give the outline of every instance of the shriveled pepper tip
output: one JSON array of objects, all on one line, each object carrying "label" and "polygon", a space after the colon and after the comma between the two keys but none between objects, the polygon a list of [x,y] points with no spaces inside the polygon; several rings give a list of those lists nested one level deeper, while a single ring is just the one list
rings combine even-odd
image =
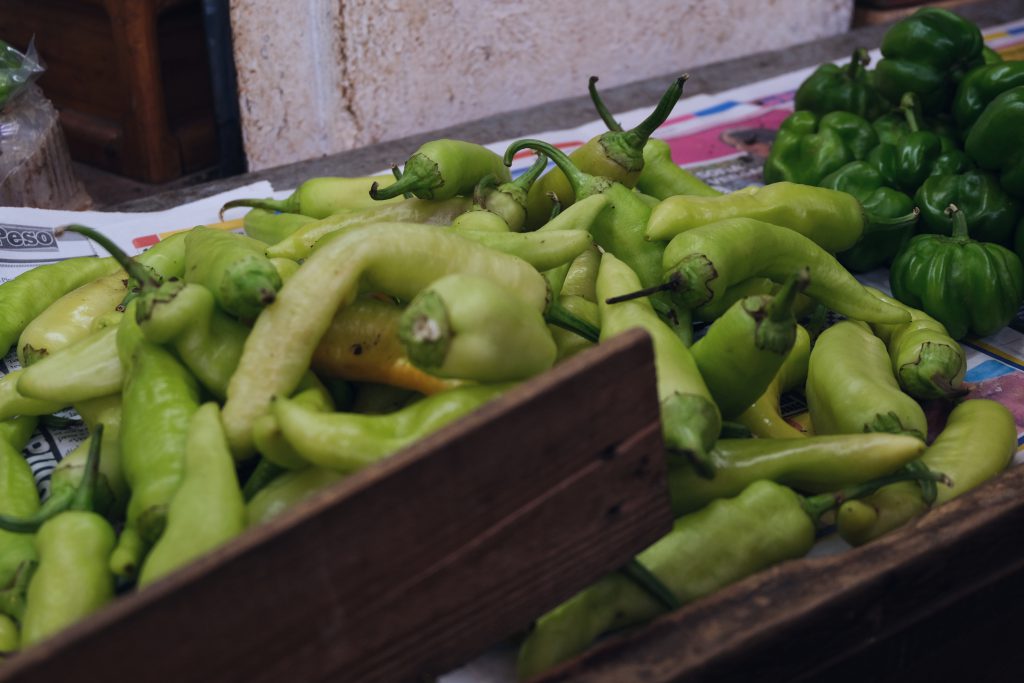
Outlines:
[{"label": "shriveled pepper tip", "polygon": [[370,198],[377,199],[379,188],[378,182],[374,181],[371,185],[369,192]]}]

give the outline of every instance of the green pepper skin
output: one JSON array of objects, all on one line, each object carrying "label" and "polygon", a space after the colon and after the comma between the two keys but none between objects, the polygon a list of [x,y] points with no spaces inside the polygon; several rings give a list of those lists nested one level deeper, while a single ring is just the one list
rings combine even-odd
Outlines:
[{"label": "green pepper skin", "polygon": [[749,218],[733,218],[702,226],[678,235],[670,241],[664,252],[664,282],[675,300],[685,309],[703,306],[722,296],[729,287],[754,277],[768,277],[775,281],[782,281],[802,267],[810,267],[810,280],[806,294],[834,310],[850,317],[875,322],[901,323],[909,321],[909,313],[882,303],[865,291],[862,285],[829,254],[811,240],[792,230]]},{"label": "green pepper skin", "polygon": [[[263,212],[279,212],[283,215],[300,215],[314,219],[321,219],[341,211],[366,208],[374,205],[375,201],[368,194],[372,185],[386,187],[395,181],[391,174],[367,177],[322,177],[309,179],[300,184],[290,196],[282,200],[266,199],[241,199],[227,202],[221,210],[221,215],[228,209],[238,207],[250,207]],[[249,220],[246,216],[246,231],[249,232]]]},{"label": "green pepper skin", "polygon": [[[921,462],[933,471],[945,473],[952,481],[952,486],[938,485],[935,505],[940,505],[980,485],[1006,468],[1017,450],[1016,426],[1013,416],[1002,404],[986,399],[972,399],[963,402],[953,409],[942,432],[920,458]],[[903,482],[890,485],[863,499],[844,503],[838,511],[837,524],[840,535],[852,545],[860,545],[904,524],[927,510],[928,505],[922,498],[921,488],[913,482]]]},{"label": "green pepper skin", "polygon": [[[814,544],[816,523],[805,511],[799,496],[786,487],[767,481],[758,481],[733,498],[716,500],[697,512],[679,518],[669,533],[636,557],[651,572],[684,604],[780,562],[804,556]],[[517,665],[518,678],[525,680],[583,651],[600,635],[648,620],[662,613],[665,609],[640,587],[619,572],[604,577],[540,618],[520,648]]]},{"label": "green pepper skin", "polygon": [[[289,470],[299,470],[308,468],[309,464],[284,437],[275,415],[271,412],[257,419],[253,427],[253,435],[254,445],[265,461],[269,462],[278,467]],[[303,384],[310,384],[305,388],[300,386],[292,398],[296,403],[315,411],[324,412],[331,412],[336,409],[329,392],[310,372]]]},{"label": "green pepper skin", "polygon": [[502,287],[484,278],[467,274],[453,274],[440,279],[421,292],[409,303],[400,320],[398,334],[407,355],[414,365],[435,376],[481,382],[502,382],[522,380],[549,369],[556,359],[557,349],[542,314]]},{"label": "green pepper skin", "polygon": [[291,399],[279,398],[274,402],[273,411],[284,437],[309,464],[345,473],[353,472],[380,460],[476,409],[509,389],[509,384],[460,386],[432,395],[396,412],[385,415],[360,415],[349,413],[326,413],[306,407]]},{"label": "green pepper skin", "polygon": [[766,390],[742,413],[735,420],[751,431],[752,436],[764,439],[783,439],[806,438],[807,434],[792,426],[780,414],[780,393],[803,388],[806,380],[811,345],[810,336],[804,327],[798,325],[796,341],[780,368]]},{"label": "green pepper skin", "polygon": [[858,116],[847,112],[833,112],[820,117],[809,111],[797,111],[784,120],[779,129],[764,168],[764,182],[768,184],[785,181],[807,185],[818,185],[825,176],[852,161],[866,158],[868,154],[878,143],[877,136],[870,123]]},{"label": "green pepper skin", "polygon": [[858,199],[845,192],[782,181],[762,187],[752,186],[729,194],[716,197],[697,197],[679,196],[666,199],[653,209],[645,230],[646,238],[653,240],[670,240],[681,232],[728,218],[747,217],[792,229],[811,239],[825,250],[834,253],[848,249],[858,242],[869,222]]},{"label": "green pepper skin", "polygon": [[837,323],[821,333],[811,351],[806,389],[807,403],[816,434],[854,434],[866,432],[887,432],[908,434],[924,440],[927,434],[927,420],[921,407],[914,399],[902,392],[893,373],[891,362],[884,343],[874,336],[866,324],[848,320]]},{"label": "green pepper skin", "polygon": [[0,377],[0,420],[7,420],[21,415],[30,416],[50,415],[65,407],[67,403],[42,400],[22,394],[18,390],[18,384],[27,369],[19,368]]},{"label": "green pepper skin", "polygon": [[481,230],[503,232],[511,231],[518,232],[523,230],[526,219],[528,192],[547,165],[547,156],[539,155],[531,167],[514,180],[500,184],[494,176],[486,176],[476,185],[473,195],[473,208],[455,219],[452,224],[452,229],[463,230]]},{"label": "green pepper skin", "polygon": [[443,200],[472,193],[475,186],[487,175],[492,175],[500,182],[509,182],[511,177],[500,156],[477,144],[464,141],[448,139],[436,139],[422,145],[406,162],[401,178],[385,187],[375,182],[370,188],[370,196],[376,200],[392,199],[406,193],[411,193],[421,199]]},{"label": "green pepper skin", "polygon": [[925,111],[929,113],[947,110],[958,83],[970,69],[983,64],[981,32],[977,26],[948,10],[937,8],[923,8],[889,28],[882,39],[881,49],[883,57],[876,66],[874,81],[881,93],[891,101],[897,102],[905,92],[914,92],[920,97]]},{"label": "green pepper skin", "polygon": [[80,257],[34,268],[0,285],[0,348],[4,354],[17,340],[27,326],[48,307],[62,296],[83,285],[118,270],[117,264],[110,258]]},{"label": "green pepper skin", "polygon": [[692,196],[717,196],[723,193],[712,187],[690,172],[682,168],[672,160],[670,147],[665,141],[651,137],[644,146],[643,151],[644,166],[636,182],[636,188],[647,195],[663,200],[671,196],[683,195]]},{"label": "green pepper skin", "polygon": [[39,564],[29,584],[25,614],[22,621],[22,645],[27,646],[42,641],[96,611],[114,598],[114,578],[108,567],[108,559],[114,547],[115,535],[110,523],[100,515],[86,511],[66,511],[44,523],[36,535],[36,545],[39,555]]},{"label": "green pepper skin", "polygon": [[116,393],[122,388],[124,374],[123,365],[118,355],[116,341],[118,327],[107,327],[94,332],[70,346],[24,369],[18,380],[18,391],[24,396],[56,404],[67,405]]},{"label": "green pepper skin", "polygon": [[265,254],[265,245],[257,240],[233,233],[199,226],[190,231],[186,239],[186,261],[185,282],[199,284],[208,288],[220,307],[228,313],[244,319],[255,318],[266,305],[272,302],[282,284],[280,275]]},{"label": "green pepper skin", "polygon": [[983,242],[993,242],[1008,248],[1012,247],[1015,230],[1022,214],[1020,204],[1002,190],[997,179],[991,174],[979,171],[971,171],[956,175],[935,175],[928,178],[916,193],[914,200],[921,210],[920,232],[947,235],[952,235],[953,221],[944,211],[951,204],[955,204],[964,214],[973,238]]},{"label": "green pepper skin", "polygon": [[902,325],[872,325],[873,332],[886,344],[897,380],[904,391],[917,399],[954,398],[962,393],[961,386],[966,369],[966,356],[962,347],[950,337],[945,327],[922,311],[905,305],[872,288],[867,288],[880,299],[904,308],[912,315],[912,322]]},{"label": "green pepper skin", "polygon": [[965,141],[965,152],[983,169],[1000,173],[1000,179],[1003,189],[1019,200],[1024,200],[1024,156],[1019,151],[1024,148],[1024,86],[1017,86],[1006,91],[994,98],[984,110],[971,129]]},{"label": "green pepper skin", "polygon": [[1024,85],[1024,61],[1011,61],[984,65],[971,70],[958,86],[952,107],[952,113],[957,125],[965,136],[990,102],[1000,94],[1011,88]]},{"label": "green pepper skin", "polygon": [[936,235],[919,235],[913,238],[894,261],[890,270],[890,286],[895,297],[909,306],[920,309],[943,324],[953,339],[960,340],[969,334],[981,337],[993,334],[1013,320],[1024,296],[1024,267],[1016,254],[1002,246],[970,239],[966,222],[961,212],[955,211],[952,236]]},{"label": "green pepper skin", "polygon": [[635,291],[640,284],[638,276],[623,262],[610,253],[605,253],[601,259],[596,285],[601,325],[601,340],[606,340],[629,329],[640,327],[652,337],[663,434],[666,446],[671,450],[692,452],[697,458],[704,458],[721,432],[721,414],[687,346],[657,314],[648,299],[637,299],[611,304],[607,303],[609,298]]},{"label": "green pepper skin", "polygon": [[863,48],[856,48],[849,63],[842,66],[829,62],[821,65],[806,79],[802,82],[795,94],[794,103],[796,110],[807,110],[822,116],[834,111],[843,111],[855,114],[871,122],[886,112],[890,105],[874,86],[870,73],[866,68],[870,61],[867,51]]},{"label": "green pepper skin", "polygon": [[[37,422],[36,417],[21,417],[0,422],[0,515],[28,518],[36,514],[41,506],[33,474],[21,451],[33,432]],[[16,590],[15,584],[19,573],[31,571],[37,559],[37,555],[33,533],[15,533],[0,529],[0,591]],[[0,608],[11,612],[7,599],[0,602]],[[14,596],[16,604],[21,604],[21,595]],[[21,614],[9,614],[17,619]]]},{"label": "green pepper skin", "polygon": [[287,472],[279,476],[259,491],[247,504],[247,526],[251,527],[260,525],[279,515],[291,507],[344,478],[343,474],[324,468],[308,467],[304,469]]},{"label": "green pepper skin", "polygon": [[914,233],[914,221],[899,225],[885,224],[884,219],[891,220],[910,215],[914,208],[914,201],[907,195],[886,185],[882,174],[867,161],[853,161],[830,174],[821,181],[822,187],[845,192],[858,200],[863,208],[866,221],[861,239],[852,247],[835,255],[840,263],[853,272],[865,272],[889,263]]},{"label": "green pepper skin", "polygon": [[243,219],[243,227],[247,236],[258,240],[267,245],[274,245],[293,233],[301,227],[309,223],[315,222],[317,219],[300,214],[269,211],[270,210],[255,208],[246,213]]},{"label": "green pepper skin", "polygon": [[190,420],[182,480],[168,507],[166,528],[146,558],[139,576],[139,588],[145,586],[218,547],[241,533],[246,527],[246,509],[234,464],[220,420],[220,412],[216,403],[206,403],[197,410]]},{"label": "green pepper skin", "polygon": [[[16,622],[9,615],[0,615],[0,661],[4,660],[19,649],[20,645],[20,630]],[[3,101],[4,93],[0,84],[0,101]]]},{"label": "green pepper skin", "polygon": [[755,481],[766,479],[809,493],[824,493],[852,484],[862,483],[891,473],[920,455],[925,449],[925,442],[913,436],[875,433],[814,436],[791,439],[758,438],[754,439],[720,439],[711,453],[717,475],[711,480],[700,477],[688,463],[670,462],[669,484],[674,514],[678,516],[701,508],[716,499],[736,496]]}]

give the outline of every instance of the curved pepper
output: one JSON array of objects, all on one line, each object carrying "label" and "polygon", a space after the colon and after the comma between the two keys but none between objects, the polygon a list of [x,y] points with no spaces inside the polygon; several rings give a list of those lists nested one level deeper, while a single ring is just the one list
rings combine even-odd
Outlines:
[{"label": "curved pepper", "polygon": [[[265,461],[285,470],[297,470],[306,468],[310,465],[285,438],[274,413],[271,412],[257,419],[253,427],[253,437],[254,445]],[[292,398],[295,403],[319,412],[333,412],[336,407],[328,391],[311,373],[302,383]]]},{"label": "curved pepper", "polygon": [[750,430],[753,436],[761,438],[790,439],[808,436],[788,422],[780,415],[780,397],[781,393],[803,388],[806,380],[811,344],[809,332],[802,326],[798,325],[796,339],[792,348],[766,390],[742,413],[736,418],[737,422]]},{"label": "curved pepper", "polygon": [[484,278],[467,274],[452,274],[439,279],[418,294],[408,305],[400,320],[398,335],[410,361],[423,370],[439,377],[485,382],[505,382],[525,379],[552,367],[558,350],[541,313],[502,287]]},{"label": "curved pepper", "polygon": [[301,227],[317,220],[313,218],[299,214],[287,213],[279,213],[257,208],[249,211],[243,218],[243,227],[246,235],[269,245],[274,245],[293,233]]},{"label": "curved pepper", "polygon": [[260,525],[279,515],[291,507],[343,479],[345,475],[328,469],[313,467],[283,473],[259,491],[247,504],[247,526],[251,527]]},{"label": "curved pepper", "polygon": [[870,123],[857,115],[842,111],[829,113],[820,117],[809,111],[796,111],[783,121],[777,133],[764,168],[764,183],[769,184],[781,181],[787,181],[808,185],[818,185],[825,176],[852,161],[864,159],[878,143],[876,134]]},{"label": "curved pepper", "polygon": [[[1002,404],[984,399],[970,399],[953,409],[942,432],[920,457],[920,462],[930,469],[943,472],[952,481],[951,485],[938,487],[934,505],[940,505],[980,485],[1006,468],[1017,449],[1017,432],[1014,417]],[[838,511],[837,524],[840,535],[851,544],[860,545],[904,524],[927,510],[928,506],[922,495],[921,487],[911,483],[902,483],[889,486],[862,500],[846,502]]]},{"label": "curved pepper", "polygon": [[983,169],[1000,173],[1000,179],[1003,189],[1019,200],[1024,200],[1024,156],[1019,151],[1024,148],[1024,86],[1018,86],[1001,93],[989,103],[971,129],[965,141],[965,152]]},{"label": "curved pepper", "polygon": [[106,327],[95,332],[53,355],[49,355],[21,372],[18,381],[18,390],[23,396],[64,406],[78,402],[110,395],[119,391],[123,383],[124,369],[116,347],[117,327]]},{"label": "curved pepper", "polygon": [[406,161],[401,178],[385,187],[375,182],[370,187],[370,196],[376,200],[390,199],[408,192],[419,198],[442,200],[470,193],[483,177],[491,175],[501,182],[509,182],[511,177],[500,156],[477,144],[458,140],[446,139],[437,139],[424,144]]},{"label": "curved pepper", "polygon": [[865,323],[845,320],[825,330],[817,339],[810,356],[806,389],[806,397],[811,418],[816,434],[853,434],[867,432],[887,432],[908,434],[924,440],[927,434],[927,420],[920,405],[901,390],[893,373],[891,362],[884,343],[873,334]]},{"label": "curved pepper", "polygon": [[821,65],[806,79],[801,83],[794,96],[794,105],[796,110],[808,110],[820,116],[836,111],[843,111],[855,114],[869,121],[876,119],[888,110],[889,104],[873,84],[870,73],[866,68],[871,61],[866,48],[856,48],[848,64],[840,66],[830,62]]},{"label": "curved pepper", "polygon": [[456,272],[475,273],[503,284],[539,310],[545,310],[549,298],[546,280],[532,267],[520,259],[483,247],[451,232],[416,224],[370,224],[350,231],[328,242],[314,253],[278,293],[277,300],[259,315],[247,340],[236,371],[229,384],[222,416],[235,457],[244,458],[251,452],[251,431],[254,420],[269,411],[272,396],[290,394],[306,371],[317,344],[340,308],[353,302],[361,285],[404,299],[411,299],[421,290],[444,275]]},{"label": "curved pepper", "polygon": [[985,62],[982,55],[983,41],[978,26],[945,9],[929,7],[921,9],[890,27],[883,36],[881,50],[883,57],[875,67],[875,84],[885,97],[895,102],[906,92],[914,92],[919,96],[926,112],[939,112],[947,109],[957,84],[969,70]]},{"label": "curved pepper", "polygon": [[281,200],[269,199],[238,199],[227,202],[220,210],[222,218],[225,211],[237,207],[252,207],[259,210],[306,216],[315,219],[321,219],[341,211],[371,207],[375,200],[369,197],[368,193],[372,185],[386,187],[395,181],[388,175],[366,177],[320,177],[307,180],[300,184],[290,196]]},{"label": "curved pepper", "polygon": [[1024,296],[1024,267],[1015,253],[999,245],[970,239],[966,220],[955,205],[948,207],[954,221],[952,236],[936,235],[919,235],[913,238],[894,261],[890,270],[890,286],[895,297],[908,305],[922,310],[943,324],[953,339],[963,339],[968,333],[980,337],[995,333],[1013,320]]}]

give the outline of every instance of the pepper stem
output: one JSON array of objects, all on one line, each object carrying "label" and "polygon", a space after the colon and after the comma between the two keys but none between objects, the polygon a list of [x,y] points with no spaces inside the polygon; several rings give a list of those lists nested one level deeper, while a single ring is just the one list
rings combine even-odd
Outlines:
[{"label": "pepper stem", "polygon": [[890,484],[905,481],[912,481],[923,482],[928,481],[942,483],[948,486],[953,483],[945,474],[932,471],[922,464],[920,468],[911,468],[905,467],[896,473],[860,484],[848,487],[835,492],[808,497],[803,497],[801,501],[804,510],[813,521],[817,522],[821,515],[848,500],[860,498],[873,494],[879,489]]},{"label": "pepper stem", "polygon": [[664,283],[645,288],[632,292],[608,298],[605,301],[606,304],[614,304],[646,297],[665,291],[670,292],[678,291],[681,283],[681,279],[678,274],[674,272],[668,281]]},{"label": "pepper stem", "polygon": [[776,293],[767,307],[767,317],[771,322],[780,323],[785,323],[792,320],[794,307],[797,294],[805,290],[811,280],[808,267],[803,267],[799,271],[788,277],[780,290]]},{"label": "pepper stem", "polygon": [[670,611],[678,609],[682,604],[672,591],[652,572],[635,558],[626,563],[620,570],[622,574],[632,581],[663,607]]},{"label": "pepper stem", "polygon": [[558,303],[552,303],[545,314],[545,321],[550,324],[574,333],[590,342],[595,343],[599,341],[600,330],[594,325],[574,314]]},{"label": "pepper stem", "polygon": [[[396,181],[401,180],[402,176],[402,171],[396,163],[391,163],[391,170],[392,174]],[[406,199],[411,199],[414,195],[409,192],[405,192],[402,196]]]},{"label": "pepper stem", "polygon": [[538,152],[536,161],[523,173],[509,184],[510,185],[528,192],[532,185],[537,180],[547,167],[548,159],[546,155]]},{"label": "pepper stem", "polygon": [[864,212],[865,218],[865,222],[873,228],[864,234],[872,234],[880,232],[886,232],[904,229],[916,223],[919,217],[921,212],[919,207],[916,207],[908,214],[892,218],[879,217],[868,212]]},{"label": "pepper stem", "polygon": [[588,90],[592,101],[599,116],[611,132],[622,132],[622,127],[613,117],[600,96],[596,88],[596,84],[599,80],[597,76],[591,76],[588,83]]},{"label": "pepper stem", "polygon": [[546,154],[558,167],[565,175],[577,199],[581,199],[595,192],[585,192],[595,185],[596,178],[578,169],[564,152],[549,143],[535,139],[522,139],[512,143],[507,149],[504,155],[504,162],[506,166],[510,166],[515,154],[522,149],[530,149],[536,152]]},{"label": "pepper stem", "polygon": [[219,211],[219,219],[223,221],[225,212],[230,209],[240,207],[256,208],[268,211],[279,212],[291,212],[293,208],[289,199],[277,200],[269,198],[264,199],[250,198],[244,198],[229,201],[222,206]]},{"label": "pepper stem", "polygon": [[969,231],[964,213],[954,204],[951,203],[943,212],[952,219],[952,237],[956,239],[969,239]]},{"label": "pepper stem", "polygon": [[65,231],[80,234],[96,242],[111,255],[130,277],[134,279],[142,285],[149,285],[157,288],[161,283],[141,264],[135,261],[123,251],[110,239],[96,230],[83,225],[71,224],[55,229],[55,236],[60,237]]},{"label": "pepper stem", "polygon": [[854,50],[850,61],[847,66],[847,73],[850,78],[854,78],[860,70],[870,64],[870,58],[867,49],[861,47]]},{"label": "pepper stem", "polygon": [[383,200],[390,199],[399,195],[403,195],[411,193],[412,191],[421,189],[422,183],[422,179],[415,175],[410,173],[406,173],[397,178],[396,182],[384,188],[380,188],[378,182],[374,181],[371,185],[369,193],[371,197],[376,200]]},{"label": "pepper stem", "polygon": [[104,426],[101,422],[96,427],[93,433],[82,478],[79,484],[74,491],[69,507],[70,510],[85,511],[92,511],[95,492],[99,474],[100,455]]},{"label": "pepper stem", "polygon": [[912,92],[904,93],[900,101],[900,108],[903,112],[909,128],[913,132],[918,132],[920,129],[920,122],[921,118],[920,111],[920,104],[916,94]]},{"label": "pepper stem", "polygon": [[682,94],[684,85],[690,74],[683,74],[675,80],[665,93],[652,113],[633,129],[623,134],[628,144],[638,150],[642,149],[653,132],[666,120]]},{"label": "pepper stem", "polygon": [[558,216],[562,211],[563,207],[561,202],[555,192],[547,192],[546,195],[552,203],[552,209],[549,218],[549,222]]}]

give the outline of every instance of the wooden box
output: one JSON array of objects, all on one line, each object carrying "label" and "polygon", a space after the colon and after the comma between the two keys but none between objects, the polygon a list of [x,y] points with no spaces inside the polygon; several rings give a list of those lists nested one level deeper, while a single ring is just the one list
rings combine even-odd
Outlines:
[{"label": "wooden box", "polygon": [[107,681],[402,681],[443,674],[503,639],[528,627],[531,620],[603,574],[616,568],[669,530],[671,523],[650,341],[644,333],[631,332],[578,355],[417,444],[361,472],[143,591],[123,596],[91,618],[16,656],[0,667],[0,681],[102,680]]}]

